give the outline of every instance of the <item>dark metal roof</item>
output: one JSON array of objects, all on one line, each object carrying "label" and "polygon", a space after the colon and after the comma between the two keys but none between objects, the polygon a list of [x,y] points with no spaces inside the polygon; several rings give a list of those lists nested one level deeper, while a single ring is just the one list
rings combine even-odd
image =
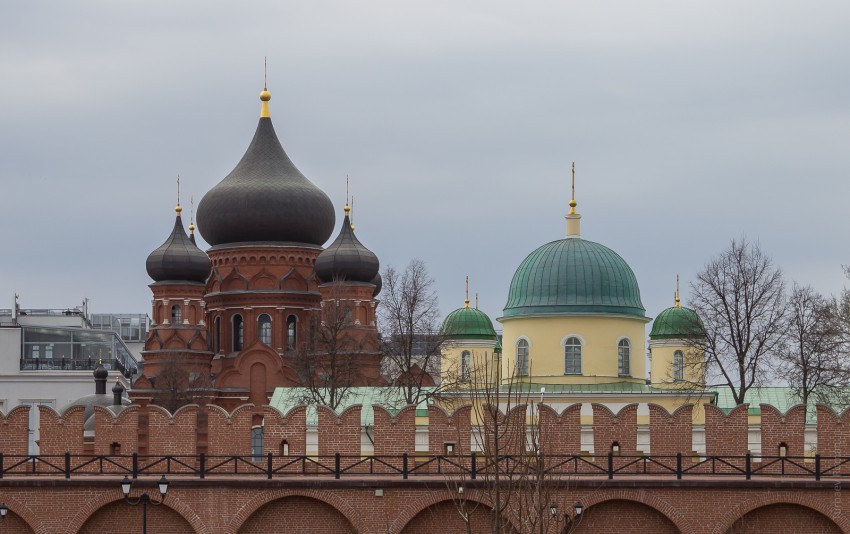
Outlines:
[{"label": "dark metal roof", "polygon": [[373,297],[375,297],[381,292],[382,288],[382,278],[379,272],[375,276],[370,282],[375,285],[375,289],[373,293]]},{"label": "dark metal roof", "polygon": [[174,229],[168,239],[148,256],[146,263],[146,268],[149,275],[155,282],[170,281],[183,281],[204,282],[210,274],[210,261],[207,255],[191,242],[183,227],[181,218],[178,214],[175,221]]},{"label": "dark metal roof", "polygon": [[197,218],[198,230],[210,245],[229,243],[266,241],[304,243],[322,245],[331,235],[335,222],[333,205],[327,195],[306,178],[294,165],[283,149],[275,132],[270,118],[264,116],[259,121],[253,140],[239,163],[222,181],[205,194],[198,207]]},{"label": "dark metal roof", "polygon": [[379,271],[379,261],[376,255],[364,246],[357,238],[351,228],[350,217],[346,215],[344,219],[340,233],[334,242],[318,256],[314,265],[314,271],[321,281],[328,282],[339,280],[372,283]]}]

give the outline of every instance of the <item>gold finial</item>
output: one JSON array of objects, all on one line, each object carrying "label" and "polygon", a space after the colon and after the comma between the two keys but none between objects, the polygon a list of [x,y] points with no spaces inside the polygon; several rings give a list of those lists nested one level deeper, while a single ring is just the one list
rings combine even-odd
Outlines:
[{"label": "gold finial", "polygon": [[469,308],[470,301],[469,298],[469,277],[467,274],[466,279],[466,287],[465,308]]},{"label": "gold finial", "polygon": [[101,365],[103,364],[102,355],[102,349],[98,349],[98,361],[99,365]]},{"label": "gold finial", "polygon": [[269,106],[268,103],[271,97],[270,93],[267,88],[267,59],[268,58],[264,57],[264,88],[260,95],[260,98],[262,102],[261,113],[261,118],[269,118],[270,116]]},{"label": "gold finial", "polygon": [[475,298],[475,309],[477,310],[479,306],[479,296],[477,292],[476,291]]},{"label": "gold finial", "polygon": [[575,164],[576,163],[572,162],[572,180],[571,195],[571,199],[569,203],[570,208],[569,215],[575,215],[576,213],[575,207],[578,205],[575,199]]},{"label": "gold finial", "polygon": [[193,196],[190,196],[190,223],[189,228],[190,236],[194,234],[195,226],[193,220],[194,215],[193,214],[194,209],[193,200]]},{"label": "gold finial", "polygon": [[681,307],[680,303],[679,290],[679,276],[677,273],[676,282],[676,289],[674,301],[675,303],[675,307]]},{"label": "gold finial", "polygon": [[344,208],[345,214],[348,217],[351,209],[349,205],[349,177],[350,176],[346,175],[346,200]]},{"label": "gold finial", "polygon": [[353,218],[354,204],[355,204],[354,195],[352,195],[351,198],[351,210],[350,227],[352,231],[355,231],[355,227]]},{"label": "gold finial", "polygon": [[177,204],[175,209],[177,216],[181,216],[182,208],[180,204],[180,177],[178,174],[177,179]]}]

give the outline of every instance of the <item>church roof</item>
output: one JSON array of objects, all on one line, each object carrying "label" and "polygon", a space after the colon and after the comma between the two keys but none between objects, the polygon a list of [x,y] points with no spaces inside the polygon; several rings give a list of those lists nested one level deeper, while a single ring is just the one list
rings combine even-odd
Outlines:
[{"label": "church roof", "polygon": [[335,222],[333,205],[327,195],[299,171],[281,146],[267,111],[268,91],[262,93],[264,110],[251,143],[236,167],[204,196],[199,204],[197,216],[198,229],[205,240],[212,245],[246,242],[289,242],[322,245],[331,235]]},{"label": "church roof", "polygon": [[575,237],[571,237],[545,244],[529,254],[516,270],[510,286],[508,298],[504,311],[504,318],[539,315],[562,314],[621,314],[645,317],[645,310],[642,304],[637,279],[628,264],[614,251],[598,243]]},{"label": "church roof", "polygon": [[651,340],[662,339],[686,339],[702,335],[702,328],[700,320],[695,311],[689,308],[678,306],[673,306],[662,311],[655,319],[649,336]]},{"label": "church roof", "polygon": [[317,258],[314,265],[314,271],[321,281],[328,282],[335,280],[372,283],[378,274],[380,265],[377,256],[360,242],[352,230],[349,216],[346,212],[339,235]]},{"label": "church roof", "polygon": [[155,282],[170,281],[182,281],[205,282],[210,273],[210,258],[194,244],[185,233],[178,205],[178,210],[173,230],[171,234],[162,245],[149,254],[146,263],[146,268],[149,275]]},{"label": "church roof", "polygon": [[496,341],[498,338],[493,326],[491,319],[482,311],[475,308],[465,307],[454,310],[450,313],[443,322],[441,333],[446,339],[479,339]]}]

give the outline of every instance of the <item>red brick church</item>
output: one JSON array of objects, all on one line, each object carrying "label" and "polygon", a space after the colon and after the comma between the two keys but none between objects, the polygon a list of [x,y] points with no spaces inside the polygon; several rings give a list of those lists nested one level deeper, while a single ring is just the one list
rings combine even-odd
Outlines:
[{"label": "red brick church", "polygon": [[276,387],[302,385],[308,380],[303,360],[305,353],[319,359],[334,349],[322,333],[332,323],[345,322],[336,336],[345,340],[335,348],[344,347],[346,363],[357,369],[354,385],[383,385],[375,315],[381,284],[378,257],[358,241],[349,218],[348,202],[337,239],[326,249],[321,248],[335,229],[334,207],[327,195],[300,172],[283,149],[272,124],[269,111],[270,93],[264,88],[260,121],[249,147],[234,169],[204,196],[198,207],[198,230],[211,247],[207,254],[195,245],[193,223],[187,236],[181,218],[182,208],[178,203],[174,228],[168,239],[148,256],[146,267],[153,282],[152,325],[145,347],[143,372],[133,386],[131,395],[138,403],[153,399],[159,389],[176,388],[194,391],[203,397],[230,410],[246,402],[259,406],[266,404]]}]

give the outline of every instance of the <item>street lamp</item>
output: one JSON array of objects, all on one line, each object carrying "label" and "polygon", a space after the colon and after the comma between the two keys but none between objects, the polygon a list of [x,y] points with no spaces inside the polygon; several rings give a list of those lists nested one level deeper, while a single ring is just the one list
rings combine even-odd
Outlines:
[{"label": "street lamp", "polygon": [[165,498],[169,487],[169,482],[163,474],[158,484],[160,496],[158,501],[151,497],[145,492],[141,493],[136,499],[130,498],[130,493],[132,486],[132,482],[126,475],[121,482],[121,489],[126,503],[132,506],[136,506],[142,503],[143,509],[143,534],[147,533],[146,527],[147,525],[147,504],[158,505],[163,504]]},{"label": "street lamp", "polygon": [[[581,518],[583,511],[583,506],[580,502],[576,502],[574,506],[575,514],[572,518],[566,513],[564,513],[563,522],[564,520],[564,526],[562,532],[567,532],[571,525],[576,524]],[[556,524],[561,520],[558,516],[558,505],[555,501],[550,504],[550,511],[552,518]]]},{"label": "street lamp", "polygon": [[4,504],[6,503],[0,503],[0,520],[1,520],[5,519],[8,513],[8,507]]}]

